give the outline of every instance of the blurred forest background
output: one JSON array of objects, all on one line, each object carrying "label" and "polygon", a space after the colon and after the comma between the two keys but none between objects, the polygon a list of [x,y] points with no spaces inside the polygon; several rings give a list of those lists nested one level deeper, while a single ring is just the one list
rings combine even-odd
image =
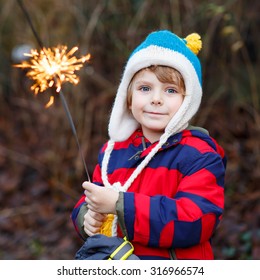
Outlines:
[{"label": "blurred forest background", "polygon": [[[225,149],[228,159],[225,194],[225,213],[213,241],[215,259],[260,259],[260,167],[259,60],[260,38],[259,33],[260,17],[260,0],[227,0],[223,1],[193,0],[112,0],[108,1],[98,0],[23,0],[37,32],[46,47],[50,47],[64,44],[70,47],[79,46],[78,56],[91,52],[91,62],[79,71],[80,82],[76,87],[65,83],[63,90],[73,117],[83,152],[91,174],[97,161],[98,150],[107,138],[107,124],[111,107],[123,69],[129,54],[146,36],[149,32],[159,29],[170,29],[183,38],[194,31],[202,35],[203,49],[199,55],[203,68],[204,99],[200,111],[194,119],[193,125],[206,127]],[[82,243],[74,231],[70,217],[71,210],[82,192],[81,185],[86,176],[76,143],[58,95],[53,106],[45,110],[45,105],[53,92],[50,90],[35,96],[30,89],[32,82],[25,76],[26,72],[12,66],[21,61],[21,48],[28,52],[31,48],[39,48],[27,21],[16,0],[0,0],[0,259],[72,259]]]}]

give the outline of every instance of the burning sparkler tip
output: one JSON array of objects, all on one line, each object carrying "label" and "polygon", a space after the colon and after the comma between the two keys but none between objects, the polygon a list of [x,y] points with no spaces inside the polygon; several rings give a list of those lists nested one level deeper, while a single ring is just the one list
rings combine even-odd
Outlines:
[{"label": "burning sparkler tip", "polygon": [[78,47],[74,47],[69,51],[67,52],[68,46],[61,45],[51,48],[44,48],[39,51],[32,49],[30,53],[25,55],[32,58],[28,61],[24,61],[20,64],[14,66],[25,69],[28,68],[27,76],[32,79],[35,83],[31,88],[35,94],[42,92],[51,87],[55,86],[57,92],[60,92],[62,83],[69,82],[73,84],[78,84],[79,79],[75,73],[75,71],[78,71],[83,65],[86,62],[90,59],[90,54],[85,55],[80,58],[73,56],[78,49]]}]

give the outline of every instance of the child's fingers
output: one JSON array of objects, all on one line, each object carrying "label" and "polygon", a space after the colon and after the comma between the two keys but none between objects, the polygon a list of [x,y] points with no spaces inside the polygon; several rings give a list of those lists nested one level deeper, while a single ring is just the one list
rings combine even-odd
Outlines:
[{"label": "child's fingers", "polygon": [[[84,216],[84,221],[83,226],[84,224],[84,230],[88,236],[92,236],[95,234],[99,233],[101,225],[102,225],[103,221],[104,217],[107,215],[100,214],[89,209],[87,213]],[[102,220],[100,220],[102,216],[103,218]]]},{"label": "child's fingers", "polygon": [[92,194],[87,190],[85,190],[84,193],[86,197],[88,197]]},{"label": "child's fingers", "polygon": [[98,228],[102,225],[102,221],[101,221],[97,219],[96,219],[95,215],[92,214],[96,212],[94,212],[90,210],[88,210],[88,214],[87,212],[84,217],[84,221],[90,225],[90,226]]},{"label": "child's fingers", "polygon": [[89,190],[89,192],[92,188],[92,186],[93,184],[87,181],[83,182],[82,186],[85,190]]},{"label": "child's fingers", "polygon": [[97,234],[99,232],[100,228],[94,227],[88,224],[84,224],[84,231],[88,234],[86,235],[93,236],[95,234]]},{"label": "child's fingers", "polygon": [[85,190],[84,193],[86,197],[86,201],[88,204],[87,198],[88,200],[89,198],[90,199],[93,188],[93,187],[91,183],[86,181],[87,182],[83,182],[82,186]]},{"label": "child's fingers", "polygon": [[91,201],[89,197],[87,192],[85,192],[86,198],[85,197],[85,201],[89,206],[91,203]]},{"label": "child's fingers", "polygon": [[95,212],[91,210],[89,210],[89,215],[94,219],[97,221],[101,222],[101,223],[105,220],[106,216],[106,214],[102,214],[97,212]]}]

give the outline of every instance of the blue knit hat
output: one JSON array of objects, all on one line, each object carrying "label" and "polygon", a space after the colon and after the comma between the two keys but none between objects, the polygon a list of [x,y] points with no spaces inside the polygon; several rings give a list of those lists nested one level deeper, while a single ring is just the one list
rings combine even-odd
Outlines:
[{"label": "blue knit hat", "polygon": [[164,137],[165,139],[174,134],[186,128],[190,120],[195,114],[200,106],[202,94],[202,81],[201,66],[197,55],[202,45],[199,34],[194,33],[183,39],[168,30],[151,32],[146,39],[131,54],[126,65],[117,93],[111,115],[109,125],[109,135],[111,140],[116,141],[124,141],[137,129],[139,125],[136,121],[127,107],[127,89],[129,84],[135,73],[144,68],[155,65],[169,66],[179,71],[184,80],[186,90],[184,100],[178,111],[166,127]]},{"label": "blue knit hat", "polygon": [[[193,51],[186,45],[187,43],[187,39],[182,39],[180,38],[176,35],[175,34],[168,31],[161,31],[157,32],[154,32],[149,35],[144,42],[137,47],[132,53],[129,58],[129,61],[133,55],[136,53],[142,50],[147,48],[152,45],[166,49],[167,49],[180,53],[186,57],[192,64],[198,76],[200,82],[201,84],[201,66],[199,60]],[[199,39],[199,37],[193,34],[192,36],[198,39]],[[196,52],[197,48],[193,50]]]}]

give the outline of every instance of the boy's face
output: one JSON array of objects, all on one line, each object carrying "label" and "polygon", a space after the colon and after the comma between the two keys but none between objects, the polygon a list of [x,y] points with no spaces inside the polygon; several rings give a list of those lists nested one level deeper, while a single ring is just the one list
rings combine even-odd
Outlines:
[{"label": "boy's face", "polygon": [[147,69],[140,72],[134,77],[132,87],[132,101],[130,107],[130,109],[134,117],[141,126],[145,137],[152,143],[158,140],[163,133],[167,125],[180,107],[184,98],[184,89],[175,83],[163,83],[159,81],[154,73]]}]

